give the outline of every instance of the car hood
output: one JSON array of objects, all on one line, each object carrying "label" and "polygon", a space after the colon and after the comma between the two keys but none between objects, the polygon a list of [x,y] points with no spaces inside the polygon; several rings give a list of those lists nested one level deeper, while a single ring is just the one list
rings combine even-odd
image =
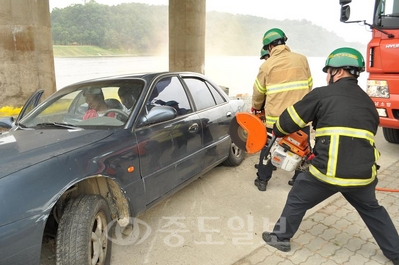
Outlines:
[{"label": "car hood", "polygon": [[71,151],[91,144],[107,137],[111,135],[114,132],[107,130],[84,130],[48,129],[41,130],[20,130],[5,132],[7,133],[0,134],[0,178],[4,177],[12,173],[23,169],[49,159]]}]

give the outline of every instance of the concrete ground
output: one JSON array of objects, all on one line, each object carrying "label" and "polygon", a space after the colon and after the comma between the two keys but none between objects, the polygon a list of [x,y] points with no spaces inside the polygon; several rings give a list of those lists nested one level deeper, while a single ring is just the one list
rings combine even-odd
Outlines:
[{"label": "concrete ground", "polygon": [[[352,207],[339,195],[334,196],[308,212],[298,232],[293,239],[291,252],[286,253],[280,252],[266,245],[263,241],[261,235],[263,231],[270,231],[280,214],[291,186],[287,184],[293,173],[280,170],[275,171],[266,192],[261,192],[252,184],[257,172],[254,166],[258,159],[258,154],[247,156],[241,166],[235,168],[223,167],[216,168],[137,218],[136,230],[126,237],[119,233],[114,241],[111,261],[111,265],[152,264],[172,265],[187,264],[225,265],[276,264],[391,264],[382,254],[366,227]],[[380,180],[379,187],[399,188],[399,160],[398,153],[399,145],[390,144],[384,141],[381,130],[377,135],[376,141],[377,147],[382,153],[379,163],[381,167],[379,176]],[[398,192],[376,192],[381,204],[385,206],[399,230]],[[45,259],[48,265],[53,258],[50,253]]]},{"label": "concrete ground", "polygon": [[[356,262],[363,264],[389,264],[355,211],[346,202],[341,196],[336,195],[308,212],[297,234],[293,240],[293,250],[287,254],[266,246],[261,237],[262,232],[271,229],[278,218],[284,205],[287,194],[291,188],[287,183],[293,173],[280,170],[276,171],[265,192],[259,192],[253,184],[256,172],[254,165],[258,159],[258,154],[247,156],[242,165],[236,168],[218,167],[176,194],[153,208],[140,217],[140,234],[129,238],[124,246],[123,241],[113,246],[112,264],[124,265],[131,264],[254,264],[352,264]],[[399,164],[397,155],[399,146],[386,143],[380,131],[377,137],[377,146],[381,152],[380,186],[384,187],[399,188]],[[386,207],[399,229],[399,216],[397,202],[398,193],[377,192],[378,197]]]}]

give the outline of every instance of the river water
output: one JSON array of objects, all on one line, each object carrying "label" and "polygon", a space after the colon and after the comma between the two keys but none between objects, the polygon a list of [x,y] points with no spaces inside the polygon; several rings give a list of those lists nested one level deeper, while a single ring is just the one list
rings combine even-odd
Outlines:
[{"label": "river water", "polygon": [[[102,57],[68,58],[55,58],[55,69],[57,89],[76,82],[98,77],[135,73],[155,71],[168,71],[168,57],[153,57]],[[229,96],[235,96],[238,94],[252,94],[252,87],[262,61],[256,56],[221,56],[219,57],[206,57],[205,62],[205,75],[218,84],[229,88]],[[308,60],[314,81],[314,87],[322,86],[326,85],[326,74],[321,70],[324,66],[325,58],[319,57],[308,57]],[[359,84],[364,90],[366,86],[367,74],[363,73],[359,79]]]}]

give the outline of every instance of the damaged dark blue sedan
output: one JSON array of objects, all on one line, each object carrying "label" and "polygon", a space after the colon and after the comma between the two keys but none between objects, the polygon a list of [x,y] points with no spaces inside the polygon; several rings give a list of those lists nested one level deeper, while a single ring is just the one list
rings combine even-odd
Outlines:
[{"label": "damaged dark blue sedan", "polygon": [[29,100],[9,131],[0,134],[0,264],[39,264],[43,237],[54,237],[57,264],[109,264],[111,248],[108,224],[115,222],[121,227],[129,226],[131,217],[136,217],[157,202],[170,195],[218,165],[237,166],[244,160],[244,152],[233,144],[228,133],[230,122],[237,112],[244,111],[244,101],[237,99],[230,99],[220,87],[202,75],[188,72],[159,72],[97,79],[73,84],[58,91],[39,104],[40,91]]}]

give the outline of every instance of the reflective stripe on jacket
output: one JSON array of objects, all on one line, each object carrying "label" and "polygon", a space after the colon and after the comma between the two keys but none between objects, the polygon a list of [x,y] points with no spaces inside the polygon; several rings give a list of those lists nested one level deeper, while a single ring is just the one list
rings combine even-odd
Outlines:
[{"label": "reflective stripe on jacket", "polygon": [[307,59],[305,56],[290,51],[289,47],[285,45],[278,45],[272,49],[270,58],[261,65],[257,78],[254,83],[252,99],[252,106],[256,109],[265,109],[266,121],[267,127],[272,128],[278,117],[286,108],[301,99],[312,89],[313,83]]},{"label": "reflective stripe on jacket", "polygon": [[374,104],[368,96],[357,84],[357,78],[342,78],[333,84],[325,87],[315,88],[300,101],[286,109],[275,124],[275,136],[283,136],[305,127],[311,120],[316,131],[316,142],[313,150],[315,157],[311,162],[309,172],[318,179],[332,185],[348,187],[363,186],[370,184],[375,178],[377,174],[376,162],[379,158],[379,153],[375,146],[374,139],[379,123],[379,117]]}]

